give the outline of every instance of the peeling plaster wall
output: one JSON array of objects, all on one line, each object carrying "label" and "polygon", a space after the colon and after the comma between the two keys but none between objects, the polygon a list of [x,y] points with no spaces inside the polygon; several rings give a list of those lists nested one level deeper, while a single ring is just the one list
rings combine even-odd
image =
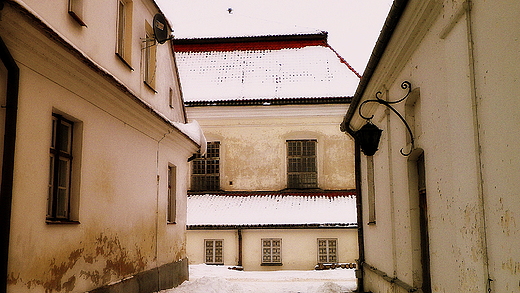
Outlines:
[{"label": "peeling plaster wall", "polygon": [[[428,208],[428,223],[432,292],[517,292],[520,288],[520,260],[517,247],[520,240],[520,230],[517,223],[520,206],[517,195],[520,191],[516,182],[519,175],[520,132],[518,131],[520,102],[513,95],[520,90],[518,79],[520,72],[517,61],[520,7],[516,1],[495,2],[471,0],[471,13],[466,10],[468,1],[410,1],[402,19],[365,92],[364,98],[373,98],[376,91],[382,91],[385,98],[394,101],[404,96],[405,91],[400,88],[401,81],[407,80],[420,92],[413,119],[409,119],[416,139],[415,147],[424,151]],[[414,287],[420,287],[422,282],[418,238],[417,198],[418,194],[414,181],[414,157],[407,158],[398,153],[400,149],[408,150],[406,129],[396,115],[379,107],[373,122],[384,130],[379,149],[374,156],[376,206],[377,224],[364,226],[366,262],[393,278],[397,278]],[[365,289],[374,292],[396,292],[403,289],[369,270],[365,272]],[[363,156],[361,166],[363,174],[363,201],[367,204],[366,160]],[[402,102],[394,107],[403,115],[409,111]],[[368,207],[365,203],[363,213],[367,219]]]},{"label": "peeling plaster wall", "polygon": [[287,163],[286,140],[297,139],[317,139],[318,186],[322,189],[335,190],[355,188],[354,179],[353,141],[338,129],[338,125],[342,118],[341,114],[347,109],[349,105],[316,105],[288,106],[251,106],[229,107],[187,107],[188,117],[198,121],[203,129],[208,141],[217,140],[221,142],[221,188],[229,191],[238,190],[242,191],[246,190],[280,190],[287,187],[286,168]]},{"label": "peeling plaster wall", "polygon": [[[195,144],[137,102],[121,87],[80,60],[39,28],[40,24],[32,21],[16,7],[6,2],[0,22],[1,35],[20,68],[20,87],[9,259],[8,292],[83,292],[147,272],[157,280],[154,274],[166,274],[171,286],[178,284],[188,277],[185,238],[186,210],[186,191],[189,170],[187,160],[198,149]],[[74,199],[71,209],[75,223],[46,223],[46,216],[49,175],[49,152],[52,129],[52,112],[63,113],[75,121],[72,192]],[[175,165],[177,169],[177,224],[166,224],[167,188],[167,165]],[[171,72],[158,82],[161,93],[153,93],[158,108],[168,104],[173,72],[171,63],[165,61],[157,67],[159,72]],[[182,108],[177,108],[170,113],[173,121],[182,116]],[[161,55],[168,56],[169,47],[160,47]],[[139,91],[142,83],[136,71]],[[2,80],[0,91],[5,91]]]}]

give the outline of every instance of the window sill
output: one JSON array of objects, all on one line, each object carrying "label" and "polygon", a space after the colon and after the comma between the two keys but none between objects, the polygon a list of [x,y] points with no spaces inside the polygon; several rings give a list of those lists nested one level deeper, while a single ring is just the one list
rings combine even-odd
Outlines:
[{"label": "window sill", "polygon": [[46,219],[46,224],[80,224],[80,222],[78,221],[70,220],[66,220],[50,219]]},{"label": "window sill", "polygon": [[167,221],[167,225],[173,225],[178,223],[174,221],[172,221],[174,222]]},{"label": "window sill", "polygon": [[262,263],[261,266],[283,266],[283,264],[281,263]]}]

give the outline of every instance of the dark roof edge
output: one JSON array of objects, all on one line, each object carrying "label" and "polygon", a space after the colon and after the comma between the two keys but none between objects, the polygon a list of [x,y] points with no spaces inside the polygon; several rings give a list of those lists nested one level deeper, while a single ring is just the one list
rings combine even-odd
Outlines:
[{"label": "dark roof edge", "polygon": [[207,194],[222,196],[238,196],[236,197],[245,196],[270,196],[274,195],[287,196],[326,196],[330,197],[347,196],[356,196],[356,189],[342,190],[321,190],[317,189],[315,190],[293,190],[271,191],[217,191],[195,192],[192,191],[188,192],[188,196],[195,195],[209,195]]},{"label": "dark roof edge", "polygon": [[309,223],[305,224],[220,224],[210,224],[190,225],[186,225],[186,230],[226,230],[249,229],[355,229],[358,227],[357,223],[326,223],[322,224],[318,223]]},{"label": "dark roof edge", "polygon": [[322,97],[318,98],[279,98],[275,99],[271,98],[260,99],[242,100],[228,100],[206,101],[185,101],[185,106],[188,107],[220,106],[258,106],[281,105],[308,104],[350,104],[352,100],[352,97]]},{"label": "dark roof edge", "polygon": [[402,15],[409,1],[410,0],[394,0],[392,6],[373,50],[371,56],[356,90],[350,106],[340,126],[341,131],[354,135],[354,131],[349,126],[351,120],[357,108],[369,82],[377,67],[381,58],[384,53]]},{"label": "dark roof edge", "polygon": [[221,43],[238,42],[236,43],[245,42],[251,42],[252,40],[257,41],[290,41],[313,40],[327,40],[328,32],[324,31],[314,33],[291,34],[283,35],[269,35],[251,36],[229,37],[211,37],[189,38],[173,38],[173,45],[200,44],[208,44]]}]

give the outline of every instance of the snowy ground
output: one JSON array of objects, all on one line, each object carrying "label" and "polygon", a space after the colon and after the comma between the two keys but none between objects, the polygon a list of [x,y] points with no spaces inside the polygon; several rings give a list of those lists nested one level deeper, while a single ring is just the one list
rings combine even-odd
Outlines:
[{"label": "snowy ground", "polygon": [[192,265],[190,268],[190,281],[185,282],[176,288],[162,291],[159,293],[346,293],[351,292],[356,289],[356,281],[353,269],[341,269],[317,271],[273,271],[269,272],[247,271],[240,271],[230,270],[225,266]]}]

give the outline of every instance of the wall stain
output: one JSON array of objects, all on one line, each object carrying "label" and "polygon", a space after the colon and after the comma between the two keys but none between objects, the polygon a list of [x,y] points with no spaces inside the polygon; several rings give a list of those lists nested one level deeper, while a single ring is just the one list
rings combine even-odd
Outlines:
[{"label": "wall stain", "polygon": [[84,247],[75,249],[60,261],[56,257],[49,261],[48,269],[43,276],[37,279],[25,280],[21,277],[19,273],[11,272],[8,276],[7,280],[9,285],[21,285],[30,289],[38,287],[43,287],[45,293],[60,292],[70,292],[75,291],[76,284],[79,278],[91,281],[93,287],[98,287],[111,281],[124,278],[145,270],[147,263],[146,259],[142,254],[140,248],[136,245],[132,253],[122,244],[117,236],[110,237],[101,233],[95,239],[90,245],[83,245]]}]

